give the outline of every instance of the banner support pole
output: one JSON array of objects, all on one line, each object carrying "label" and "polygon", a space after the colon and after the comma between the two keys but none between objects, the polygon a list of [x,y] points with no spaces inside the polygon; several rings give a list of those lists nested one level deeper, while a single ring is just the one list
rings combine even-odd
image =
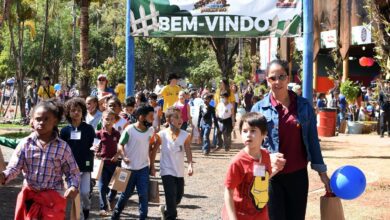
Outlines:
[{"label": "banner support pole", "polygon": [[303,96],[308,100],[311,105],[313,104],[313,0],[303,0],[303,38],[304,42],[303,59]]},{"label": "banner support pole", "polygon": [[135,70],[135,60],[134,49],[135,51],[134,43],[134,39],[131,35],[130,32],[131,26],[130,22],[131,14],[131,0],[127,0],[126,17],[126,97],[134,95]]}]

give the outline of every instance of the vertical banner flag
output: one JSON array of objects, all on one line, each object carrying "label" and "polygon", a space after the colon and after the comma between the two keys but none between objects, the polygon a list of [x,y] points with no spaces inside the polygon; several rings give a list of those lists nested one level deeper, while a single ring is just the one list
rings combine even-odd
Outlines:
[{"label": "vertical banner flag", "polygon": [[302,0],[132,0],[131,11],[131,36],[160,37],[265,37],[293,37],[301,35],[302,5]]}]

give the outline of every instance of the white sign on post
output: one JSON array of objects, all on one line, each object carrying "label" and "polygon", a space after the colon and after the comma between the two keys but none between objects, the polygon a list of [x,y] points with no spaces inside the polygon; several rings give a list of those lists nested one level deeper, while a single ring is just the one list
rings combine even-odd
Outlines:
[{"label": "white sign on post", "polygon": [[357,45],[368,44],[372,43],[371,36],[371,26],[369,25],[367,26],[358,26],[352,27],[352,45]]},{"label": "white sign on post", "polygon": [[337,44],[337,34],[336,30],[332,30],[328,31],[325,31],[321,32],[321,48],[336,48]]}]

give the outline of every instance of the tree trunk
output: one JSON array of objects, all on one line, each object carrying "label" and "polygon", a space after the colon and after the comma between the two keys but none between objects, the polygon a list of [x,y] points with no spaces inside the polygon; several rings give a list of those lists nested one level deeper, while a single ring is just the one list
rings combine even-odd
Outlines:
[{"label": "tree trunk", "polygon": [[231,73],[233,73],[232,69],[234,65],[234,63],[233,56],[238,53],[238,48],[239,44],[238,41],[234,42],[232,42],[233,46],[229,48],[230,39],[224,38],[209,38],[209,42],[211,45],[215,53],[219,67],[220,67],[222,74],[222,76],[228,78],[234,74]]},{"label": "tree trunk", "polygon": [[[112,43],[112,50],[113,48],[112,55],[115,60],[117,56],[117,46],[115,40],[116,40],[117,32],[117,22],[115,18],[113,21],[113,35],[114,33]],[[114,3],[113,8],[115,9],[113,10],[118,10],[118,3]]]},{"label": "tree trunk", "polygon": [[72,26],[73,24],[72,31],[72,62],[71,75],[71,79],[70,84],[72,87],[75,83],[76,71],[76,0],[74,0],[73,4],[72,13],[73,19]]},{"label": "tree trunk", "polygon": [[89,84],[90,80],[89,65],[89,52],[88,54],[89,46],[89,10],[90,0],[81,0],[80,3],[80,41],[81,63],[81,70],[82,72],[80,78],[80,96],[83,97],[87,97],[89,94],[90,88]]},{"label": "tree trunk", "polygon": [[[255,55],[256,57],[257,51],[257,42],[256,38],[251,38],[250,45],[250,51],[251,57],[252,59]],[[254,77],[256,73],[257,67],[256,63],[258,63],[252,60],[251,67],[251,77]]]},{"label": "tree trunk", "polygon": [[[15,76],[16,80],[17,88],[17,94],[19,98],[18,100],[21,114],[22,119],[26,116],[25,108],[24,87],[23,83],[24,79],[23,64],[23,44],[24,26],[24,22],[20,22],[19,18],[16,22],[17,24],[17,32],[18,44],[18,48],[16,47],[15,42],[14,34],[13,30],[13,26],[11,21],[9,21],[9,28],[11,44],[11,49],[14,60],[15,63],[17,68]],[[16,7],[20,7],[19,3]]]},{"label": "tree trunk", "polygon": [[45,50],[47,36],[48,28],[48,22],[49,4],[49,0],[46,0],[45,11],[45,22],[44,26],[43,37],[41,48],[40,66],[40,71],[38,72],[42,73],[44,68],[44,64]]},{"label": "tree trunk", "polygon": [[3,17],[0,17],[0,29],[2,28],[4,21],[6,21],[8,19],[11,5],[11,0],[4,0],[3,6],[2,7],[3,13]]}]

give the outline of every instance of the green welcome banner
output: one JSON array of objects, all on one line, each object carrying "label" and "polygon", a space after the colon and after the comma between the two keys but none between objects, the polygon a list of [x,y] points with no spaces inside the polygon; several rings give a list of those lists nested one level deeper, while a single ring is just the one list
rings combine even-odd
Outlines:
[{"label": "green welcome banner", "polygon": [[131,35],[135,37],[139,36],[150,37],[293,37],[301,35],[302,0],[296,0],[202,0],[132,0],[131,11]]}]

